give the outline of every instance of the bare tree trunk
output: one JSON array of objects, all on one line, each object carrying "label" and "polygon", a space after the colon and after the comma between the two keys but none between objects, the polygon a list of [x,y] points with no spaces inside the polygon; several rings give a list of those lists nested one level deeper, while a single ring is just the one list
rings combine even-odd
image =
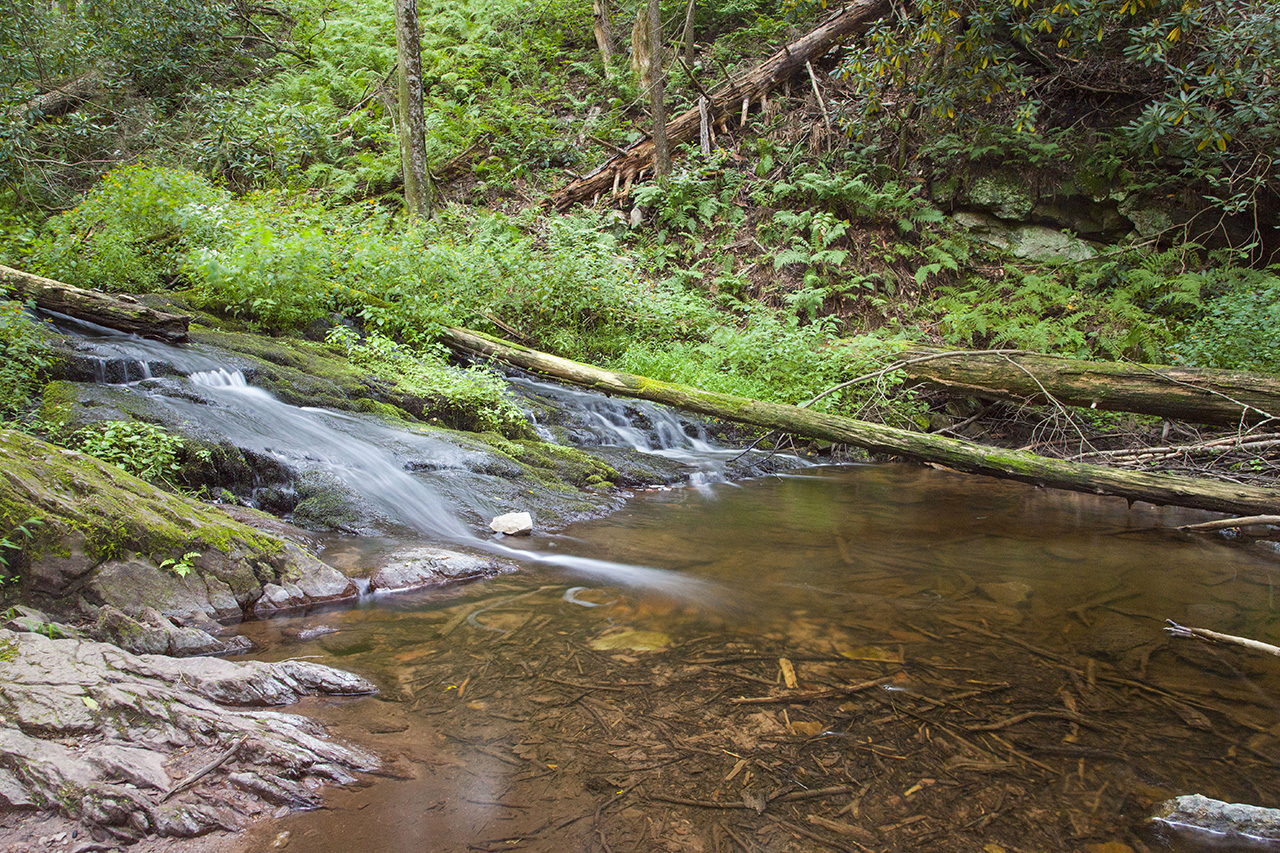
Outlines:
[{"label": "bare tree trunk", "polygon": [[1050,396],[1064,404],[1105,410],[1135,412],[1198,423],[1226,425],[1251,424],[1280,416],[1280,379],[1241,372],[1119,362],[1098,362],[1019,352],[1004,354],[958,351],[911,350],[898,356],[904,372],[914,379],[955,394],[1043,404]]},{"label": "bare tree trunk", "polygon": [[663,51],[659,0],[648,0],[648,21],[651,51],[649,58],[650,67],[649,72],[652,109],[652,132],[654,143],[654,163],[655,173],[660,181],[668,177],[672,169],[672,165],[666,127],[667,121],[664,99],[665,95],[665,78],[662,66]]},{"label": "bare tree trunk", "polygon": [[604,64],[606,78],[612,76],[611,61],[616,52],[610,27],[607,0],[593,0],[593,27],[595,39]]},{"label": "bare tree trunk", "polygon": [[686,10],[686,14],[683,38],[684,59],[686,64],[691,67],[693,66],[694,38],[694,29],[696,5],[696,0],[688,0]]},{"label": "bare tree trunk", "polygon": [[1131,500],[1241,514],[1273,513],[1280,502],[1280,490],[1167,474],[1124,470],[1045,457],[1026,452],[985,446],[961,440],[908,431],[824,413],[805,408],[759,401],[663,382],[636,375],[608,371],[522,347],[469,330],[452,328],[444,330],[442,340],[451,347],[495,358],[601,392],[645,399],[735,422],[863,447],[874,452],[943,465],[954,470],[1093,494],[1118,496]]},{"label": "bare tree trunk", "polygon": [[419,21],[417,0],[395,0],[396,30],[399,71],[400,138],[405,191],[405,201],[411,217],[430,217],[432,204],[432,191],[425,147],[425,126]]}]

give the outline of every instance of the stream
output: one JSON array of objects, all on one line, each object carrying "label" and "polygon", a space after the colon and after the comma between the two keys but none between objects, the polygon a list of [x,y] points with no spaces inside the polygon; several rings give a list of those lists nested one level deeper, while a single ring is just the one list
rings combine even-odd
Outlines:
[{"label": "stream", "polygon": [[617,512],[514,543],[476,534],[456,510],[489,511],[483,495],[459,496],[405,466],[404,459],[433,459],[432,471],[466,464],[468,450],[356,416],[287,406],[211,359],[184,364],[185,397],[126,374],[127,385],[246,447],[326,471],[362,493],[394,522],[378,536],[327,536],[322,558],[350,574],[418,541],[458,545],[518,560],[522,570],[461,586],[363,600],[359,607],[242,624],[258,659],[307,658],[361,674],[381,686],[376,699],[305,701],[298,709],[387,758],[384,770],[351,787],[326,791],[326,809],[260,822],[244,837],[244,850],[347,851],[587,850],[752,851],[817,850],[1091,850],[1210,850],[1209,840],[1146,827],[1153,804],[1188,792],[1265,806],[1280,806],[1280,664],[1269,658],[1165,634],[1165,620],[1275,642],[1280,638],[1274,589],[1280,557],[1249,543],[1179,534],[1171,528],[1209,515],[896,464],[805,466],[735,482],[723,474],[730,451],[672,415],[649,406],[638,423],[618,402],[521,378],[520,390],[579,410],[575,443],[624,444],[693,464],[688,485],[637,490]]}]

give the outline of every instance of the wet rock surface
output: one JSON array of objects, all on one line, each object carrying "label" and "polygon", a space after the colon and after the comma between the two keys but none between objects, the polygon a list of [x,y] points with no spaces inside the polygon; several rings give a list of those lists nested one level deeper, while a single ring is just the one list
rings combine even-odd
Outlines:
[{"label": "wet rock surface", "polygon": [[[1210,849],[1226,849],[1230,842],[1250,844],[1246,849],[1261,849],[1274,850],[1280,843],[1280,810],[1239,803],[1229,803],[1196,794],[1182,796],[1160,803],[1152,818],[1158,833],[1177,835],[1191,841],[1198,839],[1200,844],[1216,845]],[[1267,846],[1256,846],[1265,841]]]},{"label": "wet rock surface", "polygon": [[79,826],[72,830],[89,841],[130,843],[149,836],[191,837],[215,830],[241,828],[255,816],[274,812],[279,806],[314,808],[321,785],[352,782],[354,773],[375,769],[379,761],[368,752],[327,739],[321,726],[305,718],[269,709],[310,695],[355,696],[376,692],[363,677],[304,661],[234,663],[213,658],[178,659],[154,655],[136,655],[108,644],[0,630],[0,810],[56,813]]},{"label": "wet rock surface", "polygon": [[396,553],[388,563],[377,569],[370,578],[369,588],[371,592],[399,592],[452,582],[470,580],[489,576],[513,567],[486,557],[431,547],[423,547]]}]

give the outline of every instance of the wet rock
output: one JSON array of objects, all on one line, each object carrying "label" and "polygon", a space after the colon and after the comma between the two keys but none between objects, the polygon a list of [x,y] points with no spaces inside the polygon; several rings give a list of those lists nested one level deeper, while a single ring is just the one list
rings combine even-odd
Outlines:
[{"label": "wet rock", "polygon": [[503,568],[491,559],[449,550],[430,548],[420,548],[397,555],[395,559],[377,570],[370,578],[369,590],[385,592],[402,591],[456,581],[467,580],[491,575]]},{"label": "wet rock", "polygon": [[[248,710],[247,706],[280,705],[310,694],[352,695],[373,692],[373,685],[356,676],[313,663],[296,661],[238,664],[215,658],[187,658],[132,654],[109,644],[79,640],[52,640],[37,634],[0,631],[0,807],[59,811],[96,833],[105,830],[117,839],[132,840],[151,835],[185,837],[242,825],[244,818],[217,804],[226,802],[215,791],[231,773],[263,782],[239,787],[264,807],[280,805],[309,806],[316,801],[315,787],[376,767],[376,758],[364,752],[326,739],[318,723],[291,714]],[[164,804],[145,790],[165,791],[233,746],[237,748],[220,768]]]},{"label": "wet rock", "polygon": [[534,526],[531,514],[527,512],[516,512],[497,516],[490,523],[490,528],[496,532],[506,535],[530,535]]},{"label": "wet rock", "polygon": [[1159,804],[1152,819],[1159,829],[1169,830],[1182,835],[1199,835],[1202,844],[1210,834],[1219,845],[1225,841],[1255,841],[1280,842],[1280,810],[1244,804],[1228,803],[1196,794],[1177,797]]},{"label": "wet rock", "polygon": [[1016,581],[1003,582],[978,584],[978,587],[984,595],[1004,607],[1016,607],[1028,598],[1033,588],[1024,582]]}]

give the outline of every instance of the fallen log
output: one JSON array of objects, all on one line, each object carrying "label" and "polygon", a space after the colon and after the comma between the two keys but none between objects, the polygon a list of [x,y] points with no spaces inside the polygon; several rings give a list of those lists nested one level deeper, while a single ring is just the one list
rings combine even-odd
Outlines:
[{"label": "fallen log", "polygon": [[61,116],[73,112],[96,95],[101,87],[101,80],[96,72],[89,72],[71,79],[28,100],[25,105],[27,112],[34,120]]},{"label": "fallen log", "polygon": [[[777,85],[806,68],[806,64],[822,56],[842,39],[858,30],[863,24],[884,14],[890,7],[888,0],[855,0],[800,39],[788,45],[754,68],[711,89],[708,107],[711,124],[739,115],[744,123],[749,105],[757,102]],[[627,191],[642,172],[652,167],[654,152],[653,138],[646,136],[614,156],[594,171],[573,181],[551,196],[549,204],[561,212],[579,203],[588,203],[608,192],[614,192],[621,184]],[[694,107],[676,117],[666,125],[668,142],[672,147],[698,139],[702,121],[699,107]]]},{"label": "fallen log", "polygon": [[1172,505],[1238,514],[1274,514],[1280,506],[1280,490],[1269,489],[1168,474],[1128,471],[1090,464],[1069,462],[1025,452],[984,446],[952,438],[912,432],[792,406],[747,399],[664,382],[637,375],[612,372],[522,347],[484,334],[460,328],[447,328],[442,335],[443,342],[457,349],[489,357],[597,391],[648,400],[731,421],[862,447],[873,452],[942,465],[955,470],[1087,493],[1116,496],[1161,505]]},{"label": "fallen log", "polygon": [[172,343],[186,341],[191,317],[158,311],[142,304],[131,296],[106,293],[74,287],[54,280],[0,265],[0,291],[9,290],[21,298],[33,301],[38,307],[110,328]]},{"label": "fallen log", "polygon": [[952,352],[912,350],[900,354],[899,361],[906,376],[951,393],[1029,403],[1047,403],[1049,396],[1064,404],[1113,411],[1133,412],[1204,424],[1227,425],[1253,424],[1280,416],[1280,379],[1240,372],[1121,362],[1084,361],[1031,353]]}]

